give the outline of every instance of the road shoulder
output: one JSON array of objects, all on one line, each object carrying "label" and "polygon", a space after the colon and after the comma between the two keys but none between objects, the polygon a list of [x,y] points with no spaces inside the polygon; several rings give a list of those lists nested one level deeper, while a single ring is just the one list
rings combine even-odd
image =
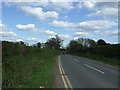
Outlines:
[{"label": "road shoulder", "polygon": [[63,83],[61,75],[59,69],[59,65],[58,64],[59,58],[57,58],[55,66],[55,87],[53,88],[65,88],[64,85],[64,83]]}]

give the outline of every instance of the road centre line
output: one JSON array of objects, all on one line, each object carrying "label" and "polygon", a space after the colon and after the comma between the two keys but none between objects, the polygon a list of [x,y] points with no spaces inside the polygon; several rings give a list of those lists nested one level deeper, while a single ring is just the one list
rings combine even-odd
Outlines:
[{"label": "road centre line", "polygon": [[80,62],[76,59],[73,59],[78,62]]},{"label": "road centre line", "polygon": [[[63,75],[62,75],[63,74],[60,66],[60,61],[58,62],[58,65],[59,65],[59,70],[61,75],[62,75],[61,77],[62,77],[63,82],[66,89],[66,90],[69,90],[67,89],[68,87],[67,87],[67,84]],[[60,58],[60,57],[59,57]],[[59,60],[60,60],[60,59]]]},{"label": "road centre line", "polygon": [[93,67],[87,64],[83,64],[88,67],[101,73],[103,74],[106,73]]},{"label": "road centre line", "polygon": [[[73,90],[72,87],[72,86],[67,76],[65,75],[65,77],[71,89]],[[62,69],[63,73],[65,74],[64,69],[63,71],[63,67]]]},{"label": "road centre line", "polygon": [[78,62],[80,61],[76,59],[74,59],[74,58],[69,56],[69,58],[70,58]]},{"label": "road centre line", "polygon": [[[62,74],[63,81],[65,86],[66,90],[68,90],[69,87],[71,90],[73,90],[72,86],[66,74],[65,73],[64,68],[63,70],[61,59],[59,55],[59,67],[60,71]],[[68,87],[67,85],[68,83]],[[64,75],[64,76],[63,77],[63,75]],[[67,83],[66,84],[66,82],[67,82]]]}]

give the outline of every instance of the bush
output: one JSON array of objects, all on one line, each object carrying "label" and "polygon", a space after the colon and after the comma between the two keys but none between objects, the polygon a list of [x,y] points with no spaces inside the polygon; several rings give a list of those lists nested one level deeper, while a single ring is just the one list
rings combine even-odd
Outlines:
[{"label": "bush", "polygon": [[52,87],[53,82],[54,78],[54,71],[53,67],[56,61],[55,62],[57,55],[58,57],[59,53],[57,50],[48,49],[44,48],[44,49],[39,48],[30,46],[26,46],[22,44],[18,43],[9,42],[5,41],[2,42],[3,48],[2,46],[3,51],[2,56],[3,54],[2,71],[2,87],[5,88],[39,88],[39,84],[43,84],[47,79],[49,83],[45,84],[45,87],[49,88]]},{"label": "bush", "polygon": [[119,52],[120,44],[115,44],[117,45],[109,45],[99,46],[88,48],[88,52],[92,54],[94,54],[107,57],[120,57],[119,54]]}]

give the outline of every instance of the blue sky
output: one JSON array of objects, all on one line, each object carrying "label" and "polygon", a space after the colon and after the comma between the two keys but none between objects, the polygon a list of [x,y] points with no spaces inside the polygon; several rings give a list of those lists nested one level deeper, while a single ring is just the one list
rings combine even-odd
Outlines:
[{"label": "blue sky", "polygon": [[31,44],[38,42],[46,42],[46,40],[50,38],[55,36],[56,34],[60,36],[64,41],[64,46],[69,43],[70,40],[80,38],[88,38],[92,39],[96,41],[99,39],[104,39],[106,42],[111,43],[118,43],[118,23],[117,25],[118,19],[117,21],[118,10],[117,3],[109,2],[94,2],[89,1],[85,2],[60,2],[62,3],[54,2],[36,2],[38,3],[30,2],[23,3],[19,2],[3,2],[1,7],[0,7],[2,11],[2,18],[0,18],[1,23],[0,24],[0,29],[2,29],[0,33],[2,36],[1,40],[14,41],[14,42],[19,41],[23,41],[28,43]]}]

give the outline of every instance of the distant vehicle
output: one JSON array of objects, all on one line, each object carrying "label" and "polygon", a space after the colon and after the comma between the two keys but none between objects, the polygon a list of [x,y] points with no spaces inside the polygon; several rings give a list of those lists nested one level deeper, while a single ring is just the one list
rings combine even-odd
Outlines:
[{"label": "distant vehicle", "polygon": [[62,51],[62,54],[67,54],[67,51]]},{"label": "distant vehicle", "polygon": [[67,54],[64,52],[62,52],[62,54]]}]

